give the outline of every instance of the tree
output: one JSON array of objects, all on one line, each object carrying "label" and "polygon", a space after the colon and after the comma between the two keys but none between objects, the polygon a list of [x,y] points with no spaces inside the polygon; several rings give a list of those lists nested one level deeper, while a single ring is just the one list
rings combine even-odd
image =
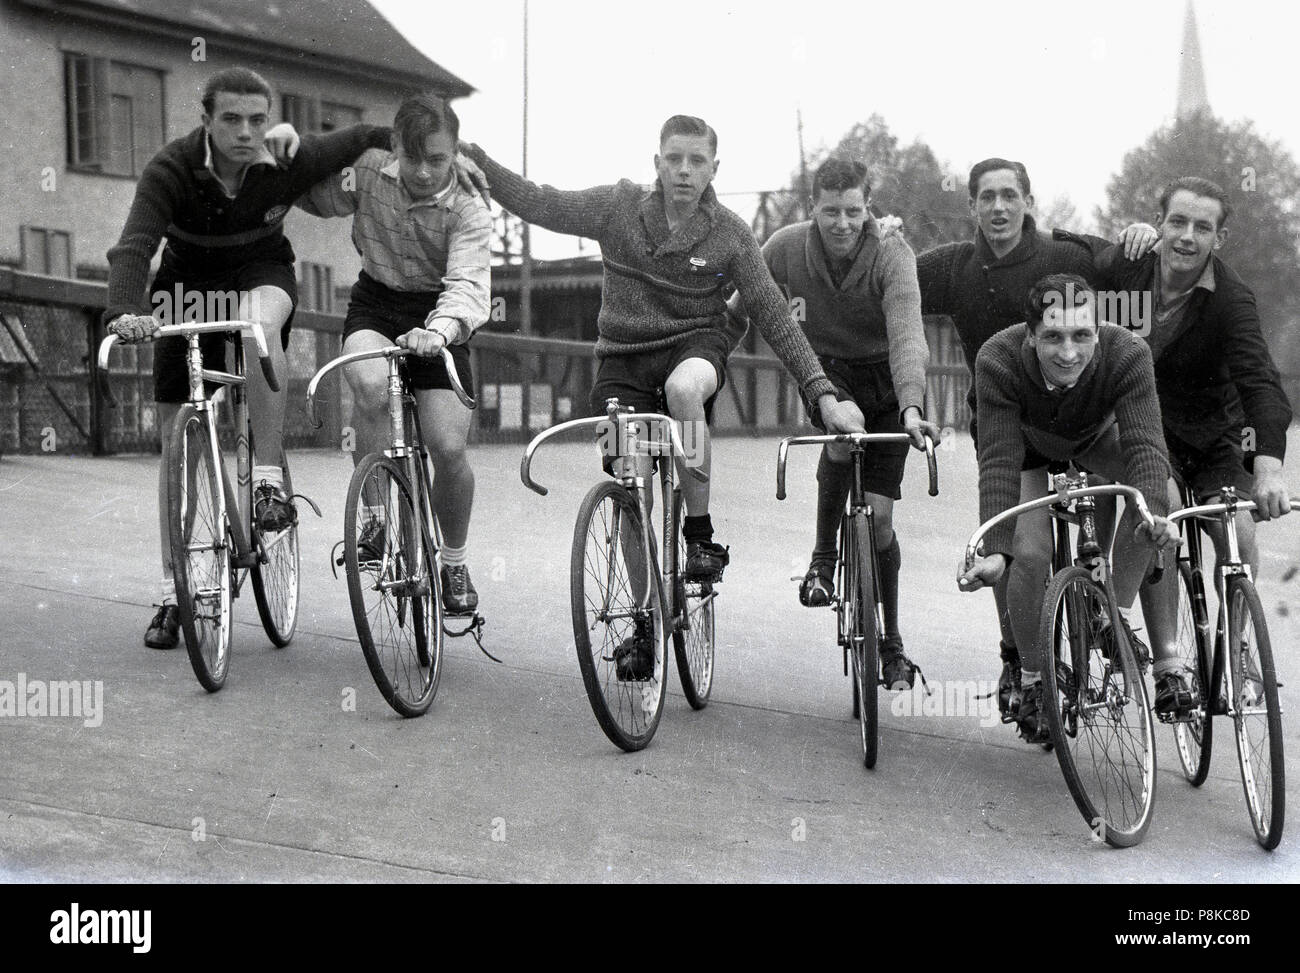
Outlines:
[{"label": "tree", "polygon": [[1203,110],[1158,129],[1142,146],[1129,152],[1107,188],[1108,204],[1096,214],[1104,233],[1113,234],[1132,220],[1154,221],[1158,213],[1158,199],[1165,185],[1177,177],[1195,175],[1210,179],[1228,191],[1233,210],[1227,225],[1230,235],[1218,254],[1255,291],[1264,331],[1280,369],[1285,373],[1300,373],[1300,344],[1291,326],[1300,312],[1300,296],[1295,285],[1300,276],[1300,166],[1280,144],[1258,135],[1250,121],[1227,123]]},{"label": "tree", "polygon": [[1061,194],[1054,197],[1044,206],[1037,206],[1037,225],[1043,230],[1061,229],[1076,233],[1084,233],[1088,231],[1068,194]]},{"label": "tree", "polygon": [[[809,183],[819,165],[832,155],[842,155],[860,159],[868,165],[872,206],[877,215],[891,214],[902,218],[908,243],[919,253],[940,243],[972,238],[973,227],[968,208],[965,176],[947,172],[928,145],[918,140],[901,148],[881,115],[873,114],[867,121],[856,124],[832,150],[821,149],[808,160]],[[781,201],[772,203],[757,231],[763,240],[782,225],[806,218],[800,199],[801,172],[794,172]]]}]

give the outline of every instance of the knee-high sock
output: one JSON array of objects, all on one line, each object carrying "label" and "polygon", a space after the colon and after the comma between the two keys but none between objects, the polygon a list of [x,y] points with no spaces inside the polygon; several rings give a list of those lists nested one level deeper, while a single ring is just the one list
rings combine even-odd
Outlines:
[{"label": "knee-high sock", "polygon": [[901,563],[901,552],[896,533],[890,546],[878,552],[881,591],[885,618],[885,636],[891,640],[900,638],[898,623],[898,580]]},{"label": "knee-high sock", "polygon": [[838,547],[838,533],[841,521],[851,489],[852,467],[849,463],[833,463],[823,448],[817,471],[818,491],[816,535],[813,558],[835,559]]}]

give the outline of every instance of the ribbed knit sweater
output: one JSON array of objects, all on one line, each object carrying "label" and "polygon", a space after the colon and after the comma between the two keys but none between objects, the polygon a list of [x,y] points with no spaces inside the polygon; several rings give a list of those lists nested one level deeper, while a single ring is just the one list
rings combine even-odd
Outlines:
[{"label": "ribbed knit sweater", "polygon": [[839,287],[833,282],[819,231],[811,220],[781,228],[762,246],[763,257],[777,285],[787,290],[789,297],[804,301],[803,330],[815,352],[821,357],[873,361],[889,360],[892,379],[900,410],[923,407],[928,356],[914,253],[898,233],[880,240],[874,219],[866,221],[862,243]]},{"label": "ribbed knit sweater", "polygon": [[150,263],[164,235],[167,239],[162,267],[170,275],[182,281],[209,279],[253,262],[266,261],[292,265],[295,255],[283,232],[283,218],[294,202],[317,182],[352,162],[368,148],[387,148],[391,129],[358,124],[323,136],[303,135],[295,159],[283,170],[274,165],[250,164],[235,197],[230,199],[219,181],[205,165],[206,143],[203,126],[167,144],[147,164],[136,187],[134,199],[120,239],[107,253],[110,266],[105,322],[125,313],[148,314],[151,308],[146,292]]},{"label": "ribbed knit sweater", "polygon": [[600,357],[641,353],[671,347],[699,331],[716,331],[731,343],[726,327],[726,287],[733,282],[760,332],[797,381],[809,403],[834,390],[765,265],[752,232],[742,219],[719,203],[711,186],[707,188],[693,217],[675,232],[669,231],[661,186],[646,188],[628,180],[578,191],[563,191],[530,182],[493,161],[476,145],[466,153],[484,170],[500,205],[528,222],[556,232],[583,236],[599,242],[605,272],[595,354]]},{"label": "ribbed knit sweater", "polygon": [[[1123,327],[1100,324],[1095,353],[1074,387],[1049,391],[1028,336],[1028,327],[1022,324],[1007,328],[985,342],[976,359],[975,378],[979,404],[978,456],[981,523],[1018,504],[1026,440],[1048,459],[1073,460],[1114,417],[1125,462],[1125,482],[1141,491],[1152,513],[1163,516],[1168,510],[1166,486],[1170,473],[1150,352],[1145,343]],[[984,552],[1010,555],[1016,523],[1009,521],[994,528],[984,537]]]}]

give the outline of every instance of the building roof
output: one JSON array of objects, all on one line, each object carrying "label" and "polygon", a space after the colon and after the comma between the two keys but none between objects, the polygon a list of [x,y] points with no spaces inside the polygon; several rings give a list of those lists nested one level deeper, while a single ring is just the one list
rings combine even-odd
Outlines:
[{"label": "building roof", "polygon": [[19,0],[29,6],[64,15],[125,26],[138,31],[153,25],[159,32],[193,34],[301,63],[352,73],[362,70],[370,77],[419,88],[431,88],[450,98],[466,96],[476,89],[424,56],[368,2],[360,0],[145,0]]}]

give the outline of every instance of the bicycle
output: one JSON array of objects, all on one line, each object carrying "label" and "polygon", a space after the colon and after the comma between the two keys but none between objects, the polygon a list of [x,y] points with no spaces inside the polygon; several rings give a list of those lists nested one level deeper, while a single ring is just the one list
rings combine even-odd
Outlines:
[{"label": "bicycle", "polygon": [[[207,692],[220,691],[228,675],[232,636],[232,604],[249,575],[262,626],[275,647],[285,647],[294,635],[298,614],[300,560],[296,507],[291,527],[266,536],[257,526],[254,514],[252,472],[256,447],[248,415],[243,345],[235,336],[246,332],[253,337],[265,379],[274,392],[280,386],[268,353],[262,327],[254,322],[231,320],[159,326],[155,337],[180,336],[186,337],[189,399],[181,408],[172,427],[166,482],[170,548],[180,624],[194,673]],[[226,389],[230,389],[235,418],[237,481],[244,504],[231,482],[218,435],[216,409]],[[203,368],[200,335],[223,332],[234,348],[232,372]],[[292,499],[304,499],[319,517],[321,511],[311,499],[294,493],[286,455],[281,454],[284,492]],[[98,354],[99,375],[106,375],[109,353],[118,336],[109,334],[100,344]],[[117,406],[108,382],[102,383],[108,405]],[[221,386],[210,399],[206,394],[205,381]]]},{"label": "bicycle", "polygon": [[[351,609],[364,657],[379,690],[391,707],[405,718],[422,715],[433,702],[441,677],[445,634],[459,637],[470,633],[485,654],[499,662],[483,648],[481,634],[485,621],[476,610],[466,615],[447,616],[441,598],[441,553],[443,541],[432,499],[433,469],[404,360],[415,352],[394,345],[386,348],[345,354],[331,360],[311,377],[307,395],[308,414],[315,428],[321,427],[315,404],[319,384],[328,373],[349,363],[383,357],[388,365],[387,393],[391,446],[364,456],[353,470],[345,503],[343,556],[331,553],[332,566],[344,565]],[[371,518],[366,508],[382,507],[380,550],[363,549],[359,542]],[[444,347],[440,353],[456,396],[471,411],[477,405],[463,387],[450,352]],[[447,625],[447,617],[468,618],[464,628],[456,631]]]},{"label": "bicycle", "polygon": [[[1052,479],[1055,493],[1012,507],[981,525],[966,544],[965,570],[979,557],[982,537],[994,526],[1031,510],[1049,507],[1053,521],[1052,576],[1046,587],[1037,635],[1043,661],[1042,711],[1049,726],[1051,743],[1072,798],[1095,835],[1116,848],[1139,844],[1150,826],[1156,795],[1154,727],[1143,671],[1121,621],[1111,576],[1110,559],[1098,540],[1096,496],[1123,495],[1150,528],[1155,523],[1139,490],[1120,484],[1088,486],[1086,475],[1057,474]],[[1071,546],[1070,524],[1078,527],[1077,545]],[[1162,569],[1159,559],[1153,576]]]},{"label": "bicycle", "polygon": [[[611,398],[606,403],[606,416],[566,421],[542,432],[530,442],[521,461],[521,481],[543,497],[549,492],[530,477],[531,460],[543,441],[570,430],[591,427],[599,430],[605,454],[611,457],[614,479],[596,483],[583,498],[575,523],[570,568],[570,592],[575,643],[586,692],[601,729],[615,745],[628,752],[643,749],[652,739],[662,716],[668,665],[665,641],[671,633],[683,692],[693,710],[706,707],[713,684],[716,629],[714,581],[687,581],[681,569],[683,501],[674,474],[679,457],[688,474],[705,481],[708,475],[685,462],[686,453],[673,419],[661,413],[634,413]],[[649,526],[654,485],[636,473],[634,456],[657,456],[662,500],[662,568]],[[669,440],[645,437],[657,430],[667,430]],[[630,646],[621,657],[617,650]]]},{"label": "bicycle", "polygon": [[[865,451],[867,443],[912,442],[907,433],[855,433],[789,437],[783,438],[778,447],[776,499],[784,501],[786,464],[789,446],[802,445],[849,444],[853,471],[848,505],[841,522],[836,571],[836,593],[831,600],[837,616],[837,644],[843,648],[844,675],[848,676],[851,659],[853,680],[853,717],[859,721],[864,763],[867,768],[875,767],[878,751],[878,688],[880,684],[879,644],[884,632],[884,608],[879,582],[873,508],[866,503],[863,482]],[[924,439],[929,479],[929,497],[938,496],[937,466],[933,442],[928,436]]]},{"label": "bicycle", "polygon": [[[1197,506],[1187,485],[1179,483],[1183,508],[1168,518],[1182,527],[1186,551],[1178,563],[1179,608],[1176,644],[1178,654],[1192,674],[1197,703],[1189,719],[1172,722],[1184,777],[1198,788],[1208,777],[1212,747],[1213,716],[1230,716],[1233,721],[1245,800],[1257,841],[1265,850],[1275,849],[1281,840],[1285,815],[1285,774],[1279,688],[1264,611],[1248,565],[1241,560],[1234,514],[1255,509],[1254,501],[1239,498],[1231,485],[1221,489],[1219,502]],[[1211,649],[1202,546],[1203,520],[1220,522],[1228,555],[1214,570],[1214,587],[1218,599],[1217,624]]]}]

